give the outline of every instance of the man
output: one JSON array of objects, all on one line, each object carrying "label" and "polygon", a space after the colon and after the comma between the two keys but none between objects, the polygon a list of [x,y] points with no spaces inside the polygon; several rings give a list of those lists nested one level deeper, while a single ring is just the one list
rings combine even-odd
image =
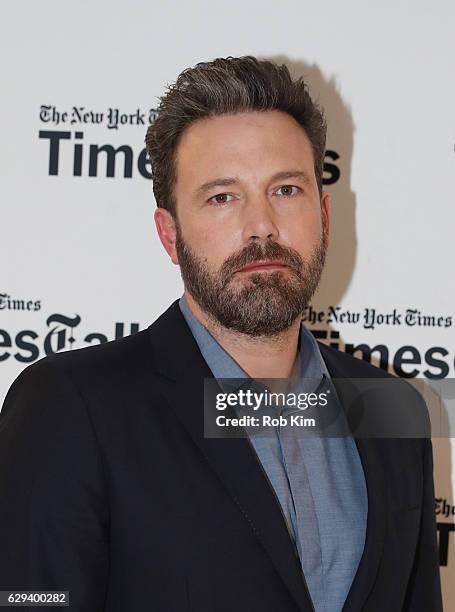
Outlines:
[{"label": "man", "polygon": [[[46,358],[26,369],[10,388],[0,419],[0,588],[4,590],[69,590],[70,609],[84,611],[310,612],[437,611],[442,609],[436,543],[431,441],[427,438],[298,436],[272,427],[265,436],[210,437],[204,433],[204,379],[229,379],[240,386],[246,380],[285,379],[298,386],[313,380],[312,390],[334,389],[334,379],[391,379],[384,371],[316,342],[300,320],[321,278],[329,236],[330,199],[321,188],[326,124],[302,80],[292,80],[287,69],[249,56],[205,62],[183,72],[161,101],[159,117],[147,132],[146,143],[152,163],[158,235],[173,263],[180,266],[185,293],[146,330],[122,340]],[[337,401],[347,407],[347,395],[340,386]]]}]

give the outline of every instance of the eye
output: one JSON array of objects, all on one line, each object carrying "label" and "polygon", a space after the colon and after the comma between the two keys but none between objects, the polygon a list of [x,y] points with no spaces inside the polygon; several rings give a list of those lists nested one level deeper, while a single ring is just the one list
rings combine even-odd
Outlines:
[{"label": "eye", "polygon": [[275,194],[287,197],[290,197],[296,195],[300,190],[300,188],[296,186],[290,185],[283,185],[275,191]]},{"label": "eye", "polygon": [[[208,201],[219,205],[225,204],[231,201],[235,198],[230,194],[224,193],[220,193],[210,198]],[[232,199],[227,199],[230,198]]]}]

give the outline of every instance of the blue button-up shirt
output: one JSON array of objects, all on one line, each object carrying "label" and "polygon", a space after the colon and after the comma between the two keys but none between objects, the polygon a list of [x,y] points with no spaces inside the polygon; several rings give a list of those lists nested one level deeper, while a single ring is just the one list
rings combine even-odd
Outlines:
[{"label": "blue button-up shirt", "polygon": [[[286,436],[281,436],[279,428],[275,428],[272,435],[250,435],[250,441],[276,494],[300,559],[302,568],[316,612],[341,612],[364,549],[368,503],[365,477],[355,443],[351,436],[335,437],[293,435],[292,428],[287,428]],[[178,304],[203,356],[216,379],[244,379],[249,377],[192,313],[183,295]],[[326,366],[314,337],[302,323],[299,338],[299,361],[298,374],[301,384],[293,388],[312,390],[324,383],[336,394]]]}]

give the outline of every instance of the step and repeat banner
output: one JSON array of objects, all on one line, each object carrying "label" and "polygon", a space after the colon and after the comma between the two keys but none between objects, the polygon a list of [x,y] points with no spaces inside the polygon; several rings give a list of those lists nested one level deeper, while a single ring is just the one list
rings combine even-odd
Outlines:
[{"label": "step and repeat banner", "polygon": [[[331,244],[321,285],[305,315],[305,322],[317,338],[402,376],[430,385],[453,378],[455,350],[454,316],[453,231],[455,220],[455,103],[454,58],[455,6],[449,1],[358,2],[252,1],[169,3],[99,1],[73,3],[46,1],[10,3],[1,38],[4,83],[0,121],[1,146],[0,405],[17,373],[45,355],[113,340],[147,327],[183,290],[177,267],[172,265],[158,240],[153,219],[155,205],[144,141],[147,126],[154,120],[159,97],[183,68],[218,57],[250,54],[287,64],[294,75],[306,77],[313,94],[325,108],[329,124],[324,183],[332,198]],[[455,609],[455,559],[454,440],[442,430],[433,438],[440,561],[446,610]]]}]

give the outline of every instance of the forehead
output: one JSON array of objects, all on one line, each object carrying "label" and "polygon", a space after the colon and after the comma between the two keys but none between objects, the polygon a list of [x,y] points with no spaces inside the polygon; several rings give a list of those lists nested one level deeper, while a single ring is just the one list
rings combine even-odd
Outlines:
[{"label": "forehead", "polygon": [[212,174],[226,173],[238,176],[264,178],[279,171],[284,171],[291,167],[300,169],[314,176],[312,147],[303,127],[289,114],[279,111],[252,111],[206,118],[196,122],[186,129],[180,140],[176,153],[177,184],[185,183],[187,187]]}]

